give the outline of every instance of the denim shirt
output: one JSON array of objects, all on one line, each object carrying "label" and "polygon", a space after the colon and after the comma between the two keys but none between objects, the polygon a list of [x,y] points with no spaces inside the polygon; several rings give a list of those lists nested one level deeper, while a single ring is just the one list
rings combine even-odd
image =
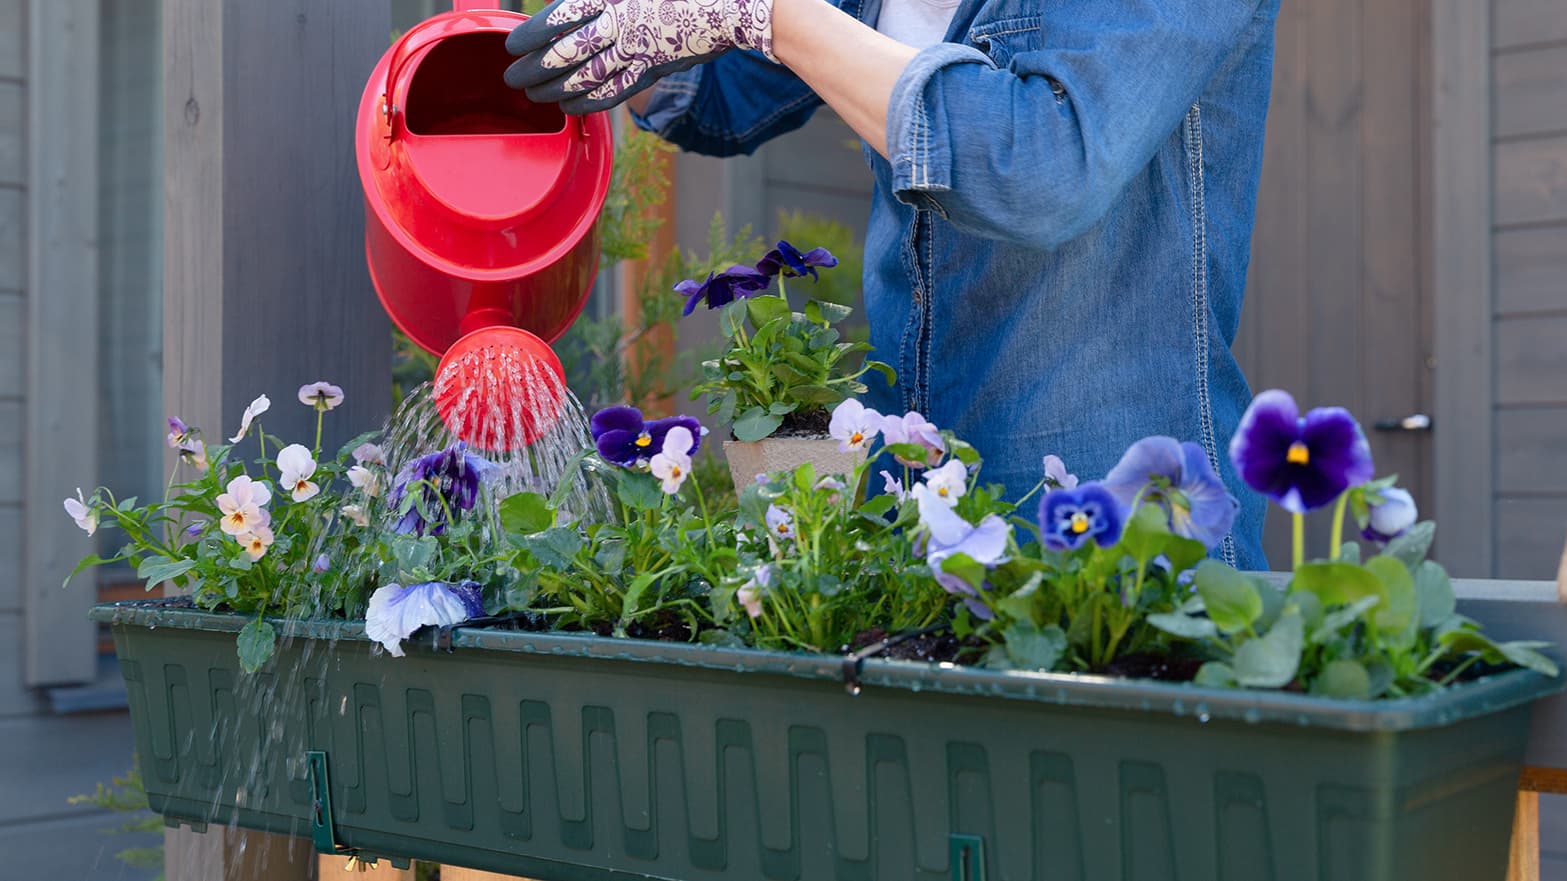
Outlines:
[{"label": "denim shirt", "polygon": [[[1266,568],[1260,542],[1264,501],[1240,483],[1227,457],[1228,444],[1251,394],[1230,348],[1238,328],[1259,180],[1278,0],[962,0],[944,42],[920,51],[898,78],[889,106],[886,158],[864,150],[876,182],[866,242],[864,297],[873,346],[899,373],[896,387],[875,380],[865,403],[887,413],[914,409],[973,443],[984,457],[983,477],[1019,494],[1039,482],[1043,455],[1057,453],[1083,479],[1103,477],[1132,441],[1161,434],[1200,443],[1241,505],[1234,530],[1218,552],[1242,568]],[[734,52],[658,82],[639,124],[686,149],[714,155],[744,153],[804,123],[822,102],[796,75],[754,53]],[[842,10],[874,26],[881,0],[836,0]]]}]

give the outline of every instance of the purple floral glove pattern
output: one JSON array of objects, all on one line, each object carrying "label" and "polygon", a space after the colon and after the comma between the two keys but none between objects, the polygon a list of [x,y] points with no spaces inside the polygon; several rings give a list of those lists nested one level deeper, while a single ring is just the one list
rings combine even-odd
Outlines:
[{"label": "purple floral glove pattern", "polygon": [[506,82],[513,87],[526,89],[534,101],[560,101],[567,112],[588,112],[613,106],[665,74],[704,62],[732,48],[755,49],[775,61],[772,51],[772,0],[559,0],[516,28],[507,40],[508,51],[520,58],[506,72]]}]

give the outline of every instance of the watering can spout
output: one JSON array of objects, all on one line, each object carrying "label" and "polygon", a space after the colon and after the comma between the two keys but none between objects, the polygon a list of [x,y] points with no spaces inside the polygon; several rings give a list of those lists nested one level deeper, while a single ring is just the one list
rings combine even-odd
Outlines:
[{"label": "watering can spout", "polygon": [[589,299],[598,265],[598,217],[608,193],[613,149],[608,116],[598,113],[570,123],[555,104],[536,104],[504,84],[504,71],[512,61],[504,41],[525,15],[499,9],[497,0],[453,0],[452,9],[411,27],[384,55],[371,74],[361,101],[356,134],[356,157],[366,201],[366,253],[372,281],[387,314],[416,345],[442,358],[435,381],[436,406],[451,432],[476,447],[497,451],[533,444],[559,421],[566,394],[561,363],[549,345],[569,327]]}]

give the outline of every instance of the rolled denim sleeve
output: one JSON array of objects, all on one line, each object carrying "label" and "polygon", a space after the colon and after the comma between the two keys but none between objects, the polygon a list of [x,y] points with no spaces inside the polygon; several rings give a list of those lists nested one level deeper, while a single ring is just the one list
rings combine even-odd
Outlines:
[{"label": "rolled denim sleeve", "polygon": [[1082,0],[1050,3],[1043,15],[1007,23],[989,35],[981,25],[972,32],[980,46],[992,40],[1009,48],[1005,67],[977,48],[948,42],[922,50],[900,74],[889,103],[887,138],[895,197],[916,207],[932,209],[972,234],[1044,248],[1059,247],[1095,226],[1135,174],[1147,166],[1161,145],[1173,134],[1257,11],[1261,0],[1199,0],[1195,2]]},{"label": "rolled denim sleeve", "polygon": [[686,150],[718,157],[751,153],[768,140],[804,125],[823,102],[801,79],[783,67],[754,52],[732,50],[712,61],[663,78],[651,87],[651,97],[643,113],[632,115],[637,125]]}]

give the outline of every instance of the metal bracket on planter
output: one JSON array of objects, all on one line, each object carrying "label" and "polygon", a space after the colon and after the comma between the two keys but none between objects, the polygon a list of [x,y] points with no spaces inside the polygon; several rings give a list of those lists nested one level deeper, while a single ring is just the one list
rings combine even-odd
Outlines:
[{"label": "metal bracket on planter", "polygon": [[986,876],[984,852],[984,840],[981,836],[961,834],[950,834],[949,839],[949,863],[951,871],[951,881],[985,881]]},{"label": "metal bracket on planter", "polygon": [[847,691],[851,696],[860,694],[863,689],[858,677],[864,660],[873,657],[906,640],[931,634],[944,628],[940,626],[933,626],[888,637],[842,657],[841,676]]},{"label": "metal bracket on planter", "polygon": [[326,756],[324,751],[313,750],[306,753],[309,775],[312,809],[310,819],[310,826],[314,847],[319,853],[353,855],[355,851],[338,844],[336,840]]}]

